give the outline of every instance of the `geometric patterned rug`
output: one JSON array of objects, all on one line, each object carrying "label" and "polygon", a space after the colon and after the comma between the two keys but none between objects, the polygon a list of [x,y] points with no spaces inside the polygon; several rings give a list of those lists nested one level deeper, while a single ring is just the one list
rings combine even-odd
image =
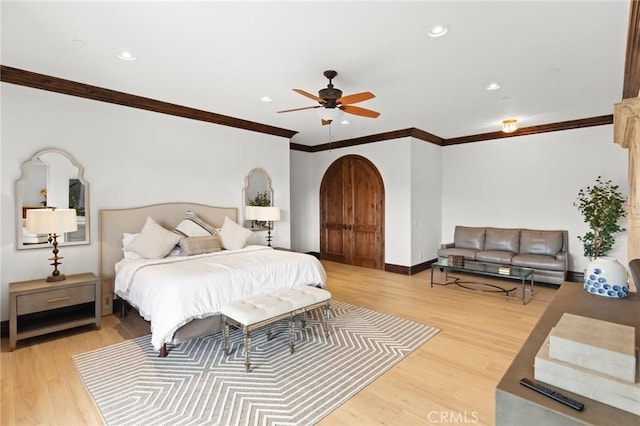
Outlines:
[{"label": "geometric patterned rug", "polygon": [[242,332],[237,329],[230,332],[231,354],[227,357],[223,354],[220,332],[172,347],[167,358],[160,358],[150,343],[150,335],[74,356],[74,361],[85,386],[98,406],[106,425],[309,425],[317,422],[435,335],[439,329],[333,300],[330,311],[330,335],[326,337],[319,317],[321,309],[309,313],[306,328],[302,329],[296,324],[296,345],[294,354],[289,352],[287,320],[272,325],[272,340],[266,341],[266,328],[252,332],[252,371],[245,373]]}]

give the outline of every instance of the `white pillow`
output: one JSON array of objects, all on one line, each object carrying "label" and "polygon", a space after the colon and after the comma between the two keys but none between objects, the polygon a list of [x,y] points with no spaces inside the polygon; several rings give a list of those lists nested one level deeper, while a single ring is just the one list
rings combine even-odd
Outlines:
[{"label": "white pillow", "polygon": [[207,236],[216,234],[216,230],[210,225],[203,220],[196,214],[188,210],[180,223],[172,230],[184,237]]},{"label": "white pillow", "polygon": [[124,260],[135,260],[143,257],[132,251],[129,251],[124,248],[128,246],[129,242],[130,244],[140,233],[123,233],[122,243],[123,247],[122,250],[124,253]]},{"label": "white pillow", "polygon": [[231,250],[244,248],[248,239],[251,237],[252,233],[250,230],[241,226],[225,215],[225,217],[223,225],[219,232],[223,249]]},{"label": "white pillow", "polygon": [[164,228],[156,223],[151,217],[147,217],[145,225],[139,235],[125,247],[125,251],[132,251],[143,257],[153,259],[166,257],[179,242],[182,237],[179,235]]}]

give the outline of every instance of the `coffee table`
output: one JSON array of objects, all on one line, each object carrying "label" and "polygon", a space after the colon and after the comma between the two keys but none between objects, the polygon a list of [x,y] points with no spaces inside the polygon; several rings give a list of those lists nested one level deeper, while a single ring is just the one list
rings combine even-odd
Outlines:
[{"label": "coffee table", "polygon": [[[508,265],[500,265],[482,262],[465,260],[461,266],[457,266],[450,265],[447,259],[440,259],[431,265],[431,288],[434,284],[443,286],[456,285],[471,290],[505,293],[505,297],[510,298],[517,298],[521,299],[523,305],[533,298],[534,294],[534,278],[533,269]],[[508,289],[489,283],[463,280],[459,277],[449,277],[449,272],[459,272],[467,274],[493,277],[498,278],[506,278],[514,280],[520,280],[521,284],[520,288],[515,287]],[[445,273],[445,283],[434,282],[433,275],[434,268],[438,268]],[[478,285],[485,288],[475,288],[469,287],[463,284]],[[529,296],[527,299],[527,292]]]}]

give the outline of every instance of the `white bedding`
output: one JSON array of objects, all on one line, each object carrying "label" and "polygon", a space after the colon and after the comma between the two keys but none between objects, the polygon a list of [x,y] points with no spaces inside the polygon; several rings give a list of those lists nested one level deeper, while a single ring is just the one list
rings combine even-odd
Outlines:
[{"label": "white bedding", "polygon": [[263,246],[249,246],[239,250],[227,250],[195,256],[176,256],[160,259],[148,259],[122,260],[116,264],[115,292],[139,310],[142,317],[151,322],[152,344],[157,351],[166,343],[170,343],[176,330],[193,319],[206,317],[218,314],[222,306],[228,302],[297,285],[313,285],[326,286],[326,274],[320,262],[313,256],[293,252],[278,250]]}]

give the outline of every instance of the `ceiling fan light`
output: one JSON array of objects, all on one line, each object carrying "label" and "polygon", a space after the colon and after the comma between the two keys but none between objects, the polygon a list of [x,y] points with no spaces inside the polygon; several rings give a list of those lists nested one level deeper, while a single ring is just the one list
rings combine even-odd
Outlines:
[{"label": "ceiling fan light", "polygon": [[506,133],[510,133],[515,132],[518,128],[518,124],[517,119],[506,119],[502,121],[502,131]]},{"label": "ceiling fan light", "polygon": [[338,108],[317,108],[316,111],[319,117],[323,120],[328,121],[332,121],[336,120],[342,116],[343,115],[343,111]]}]

